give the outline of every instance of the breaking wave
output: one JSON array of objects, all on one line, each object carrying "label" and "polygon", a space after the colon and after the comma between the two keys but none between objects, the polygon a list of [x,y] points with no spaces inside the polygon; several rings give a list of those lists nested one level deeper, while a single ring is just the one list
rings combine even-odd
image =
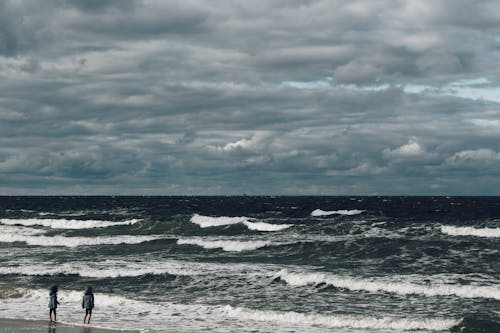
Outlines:
[{"label": "breaking wave", "polygon": [[442,225],[441,228],[441,232],[453,236],[470,236],[485,237],[489,237],[493,238],[496,237],[500,237],[500,228],[482,228],[466,227],[462,227]]},{"label": "breaking wave", "polygon": [[49,227],[55,229],[79,229],[96,228],[100,228],[119,225],[129,225],[134,224],[141,221],[140,219],[133,219],[119,222],[115,221],[91,220],[58,219],[37,219],[33,218],[21,219],[12,219],[2,218],[0,220],[0,224],[7,225],[39,226]]},{"label": "breaking wave", "polygon": [[81,265],[77,266],[62,265],[58,265],[54,267],[31,265],[25,265],[16,267],[10,266],[4,267],[0,267],[0,274],[6,275],[11,274],[16,275],[37,276],[74,275],[78,275],[82,277],[102,278],[135,277],[149,274],[158,275],[166,274],[178,276],[185,275],[189,276],[195,274],[188,274],[185,270],[175,269],[168,267],[153,267],[149,268],[145,267],[125,267],[121,268],[117,267],[111,268],[98,268]]},{"label": "breaking wave", "polygon": [[447,330],[459,323],[461,319],[437,318],[424,318],[420,319],[414,318],[391,318],[387,317],[381,318],[343,315],[326,315],[314,313],[300,313],[292,311],[286,311],[256,310],[236,307],[232,307],[228,305],[224,309],[229,316],[241,319],[247,319],[261,321],[266,321],[304,325],[304,324],[313,325],[320,325],[333,328],[377,329],[408,330]]},{"label": "breaking wave", "polygon": [[176,244],[182,245],[186,244],[191,245],[196,245],[202,247],[206,249],[213,249],[220,248],[225,251],[231,251],[238,252],[255,250],[264,247],[271,245],[269,241],[245,241],[223,240],[206,240],[193,238],[191,239],[178,239]]},{"label": "breaking wave", "polygon": [[315,217],[333,215],[346,215],[348,216],[361,214],[362,213],[366,211],[364,210],[356,210],[358,209],[352,210],[340,210],[330,211],[326,211],[319,209],[315,209],[315,210],[311,212],[311,216]]},{"label": "breaking wave", "polygon": [[261,231],[277,231],[285,229],[293,226],[289,224],[273,224],[261,222],[253,222],[247,217],[228,217],[224,216],[216,217],[205,216],[197,214],[194,214],[191,218],[191,222],[197,224],[202,228],[214,227],[221,226],[237,224],[241,224],[245,225],[248,229],[252,230]]},{"label": "breaking wave", "polygon": [[0,225],[0,242],[3,236],[6,240],[8,235],[22,235],[26,236],[39,235],[43,234],[47,231],[44,230],[31,228],[26,228],[21,226],[11,225]]},{"label": "breaking wave", "polygon": [[202,228],[206,228],[210,227],[221,226],[236,224],[241,223],[248,222],[249,218],[245,217],[227,217],[223,216],[221,217],[217,217],[203,216],[198,214],[194,214],[191,218],[191,222],[197,224]]},{"label": "breaking wave", "polygon": [[24,263],[21,265],[5,265],[0,268],[0,274],[5,275],[47,276],[64,275],[78,275],[82,277],[103,278],[132,277],[136,277],[150,274],[153,275],[160,275],[185,276],[222,275],[227,277],[227,274],[236,275],[269,276],[271,268],[264,266],[244,264],[221,264],[192,261],[173,260],[143,261],[136,257],[132,257],[127,260],[113,260],[111,259],[99,262],[87,263],[75,262],[59,264],[49,263]]},{"label": "breaking wave", "polygon": [[248,222],[243,222],[244,225],[248,227],[248,229],[252,230],[261,231],[278,231],[286,229],[292,226],[291,224],[273,224],[261,222],[250,222],[246,221]]},{"label": "breaking wave", "polygon": [[[0,273],[5,275],[10,274],[31,276],[44,275],[54,276],[63,274],[66,275],[78,275],[82,277],[103,278],[132,277],[136,277],[149,274],[156,275],[161,275],[166,274],[176,276],[192,276],[205,274],[207,270],[202,264],[194,263],[180,263],[173,261],[159,262],[155,263],[151,262],[137,263],[133,263],[121,261],[104,261],[103,263],[86,264],[71,263],[54,265],[26,264],[20,266],[8,266],[0,267]],[[207,268],[210,272],[210,267]]]},{"label": "breaking wave", "polygon": [[403,295],[409,295],[414,294],[428,296],[457,296],[461,298],[488,298],[500,300],[500,287],[496,286],[461,285],[440,283],[432,284],[418,284],[414,283],[385,280],[364,279],[341,276],[327,273],[298,273],[288,272],[286,269],[281,271],[274,277],[283,281],[292,286],[300,286],[324,284],[353,291],[383,292],[392,293]]},{"label": "breaking wave", "polygon": [[[189,331],[199,329],[196,319],[200,318],[209,319],[211,307],[200,305],[189,305],[169,303],[155,303],[132,299],[122,296],[96,292],[95,297],[96,305],[99,309],[99,314],[106,319],[105,323],[101,328],[124,330],[124,322],[129,330],[147,330],[152,329],[161,330],[167,328],[182,331]],[[2,318],[16,318],[38,320],[46,318],[38,309],[47,307],[48,290],[18,288],[10,291],[8,295],[0,295],[5,306],[2,310]],[[65,290],[59,288],[58,299],[66,309],[76,308],[80,305],[83,291]],[[81,325],[80,311],[64,311],[58,315],[59,322],[73,325]],[[19,308],[26,309],[20,313]]]},{"label": "breaking wave", "polygon": [[8,233],[0,233],[0,242],[9,243],[20,242],[28,244],[26,245],[43,246],[51,246],[72,247],[94,245],[105,245],[128,244],[137,244],[159,239],[163,236],[155,235],[142,235],[134,236],[130,235],[110,236],[84,237],[67,237],[58,235],[52,236],[43,236]]}]

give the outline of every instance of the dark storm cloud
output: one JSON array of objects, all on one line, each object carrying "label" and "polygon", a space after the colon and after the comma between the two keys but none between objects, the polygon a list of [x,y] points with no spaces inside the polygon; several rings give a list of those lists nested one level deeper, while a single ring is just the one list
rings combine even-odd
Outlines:
[{"label": "dark storm cloud", "polygon": [[500,151],[498,147],[500,87],[497,61],[500,49],[499,8],[494,1],[469,2],[465,1],[262,1],[256,3],[192,1],[5,1],[0,4],[0,194],[70,193],[99,194],[239,194],[243,193],[312,194],[498,194]]},{"label": "dark storm cloud", "polygon": [[20,2],[16,3],[8,1],[2,1],[0,4],[0,55],[9,56],[15,56],[21,52],[26,52],[33,48],[38,46],[49,39],[50,35],[44,21],[39,19],[41,17],[30,17],[28,11],[38,11],[38,5],[36,2],[25,4]]}]

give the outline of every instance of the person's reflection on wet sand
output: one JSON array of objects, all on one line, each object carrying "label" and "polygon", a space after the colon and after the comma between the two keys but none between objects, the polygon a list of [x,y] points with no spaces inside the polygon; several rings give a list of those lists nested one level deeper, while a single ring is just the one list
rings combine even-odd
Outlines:
[{"label": "person's reflection on wet sand", "polygon": [[[48,333],[57,333],[56,330],[56,326],[52,324],[48,326]],[[82,327],[82,329],[81,333],[92,333],[92,329],[89,327]]]}]

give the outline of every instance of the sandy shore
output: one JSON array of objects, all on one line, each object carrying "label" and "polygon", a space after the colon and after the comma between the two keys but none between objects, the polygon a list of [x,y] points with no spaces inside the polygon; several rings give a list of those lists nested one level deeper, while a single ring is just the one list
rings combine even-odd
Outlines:
[{"label": "sandy shore", "polygon": [[36,321],[12,319],[0,319],[0,333],[36,333],[40,332],[49,333],[119,333],[137,333],[140,331],[121,331],[96,328],[89,326],[72,326],[67,324],[59,323],[49,325],[49,321]]}]

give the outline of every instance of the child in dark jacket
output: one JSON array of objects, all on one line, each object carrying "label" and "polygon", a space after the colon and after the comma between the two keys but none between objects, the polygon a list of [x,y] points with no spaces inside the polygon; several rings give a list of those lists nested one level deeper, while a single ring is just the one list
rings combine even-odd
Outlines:
[{"label": "child in dark jacket", "polygon": [[[93,306],[94,308],[94,297],[91,286],[87,286],[82,300],[82,306],[85,310],[84,325],[85,323],[89,324],[90,322]],[[88,320],[87,318],[88,315]]]},{"label": "child in dark jacket", "polygon": [[[57,286],[53,286],[50,288],[49,297],[49,306],[48,304],[49,310],[49,319],[51,322],[54,321],[55,323],[56,319],[56,311],[57,307],[60,303],[58,302],[57,297],[58,288]],[[52,312],[54,315],[54,319],[53,321],[52,318]]]}]

